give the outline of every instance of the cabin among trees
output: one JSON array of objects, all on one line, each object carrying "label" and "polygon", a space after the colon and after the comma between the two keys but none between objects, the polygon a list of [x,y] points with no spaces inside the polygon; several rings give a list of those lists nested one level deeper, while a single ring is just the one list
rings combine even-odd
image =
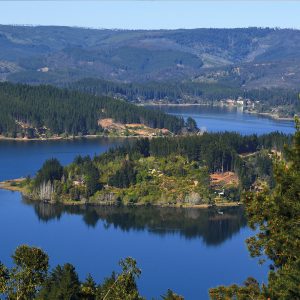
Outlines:
[{"label": "cabin among trees", "polygon": [[259,182],[265,182],[272,186],[274,181],[273,176],[271,155],[272,151],[282,151],[284,144],[291,143],[291,137],[279,133],[275,133],[258,136],[254,135],[246,136],[228,132],[226,133],[206,133],[201,136],[196,135],[147,139],[140,139],[108,151],[92,159],[88,156],[84,157],[77,156],[71,164],[63,168],[55,158],[46,161],[31,183],[32,194],[39,198],[57,201],[63,199],[100,202],[104,201],[115,202],[120,200],[126,203],[146,202],[150,204],[154,202],[192,204],[211,203],[216,196],[227,201],[237,201],[242,190],[255,189]]}]

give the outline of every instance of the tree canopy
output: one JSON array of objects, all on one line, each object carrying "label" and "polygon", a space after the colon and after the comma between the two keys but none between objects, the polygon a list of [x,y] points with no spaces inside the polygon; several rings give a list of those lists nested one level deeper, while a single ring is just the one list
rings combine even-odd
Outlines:
[{"label": "tree canopy", "polygon": [[[210,295],[212,299],[243,299],[249,299],[251,295],[257,299],[300,299],[300,126],[299,119],[296,118],[296,132],[291,146],[286,146],[286,154],[285,159],[276,155],[273,159],[274,180],[275,184],[273,189],[266,185],[263,190],[258,192],[249,192],[245,194],[245,202],[249,225],[258,232],[256,235],[247,239],[247,243],[251,256],[256,257],[262,257],[262,263],[265,258],[271,261],[268,284],[260,287],[258,283],[252,280],[250,285],[246,283],[244,287],[235,286],[225,287],[220,287],[210,290]],[[238,296],[243,293],[243,297]]]},{"label": "tree canopy", "polygon": [[43,85],[39,86],[33,86],[18,84],[4,83],[0,83],[0,135],[4,135],[12,137],[22,136],[33,137],[38,133],[48,135],[58,134],[77,135],[83,135],[99,133],[102,129],[98,124],[98,120],[104,118],[111,118],[120,123],[135,123],[144,124],[153,128],[166,128],[174,133],[178,133],[184,126],[184,120],[180,118],[134,105],[129,103],[104,96],[94,96],[73,91]]},{"label": "tree canopy", "polygon": [[[119,260],[119,265],[121,269],[118,273],[114,272],[101,283],[97,284],[90,273],[84,281],[80,280],[75,268],[72,264],[66,262],[63,266],[59,265],[49,272],[48,256],[44,251],[39,248],[22,245],[17,248],[12,256],[14,265],[9,269],[0,262],[0,296],[4,296],[5,299],[28,300],[52,300],[56,299],[65,300],[141,300],[146,299],[141,296],[137,286],[137,280],[141,274],[141,270],[138,268],[137,263],[133,258],[129,257]],[[182,298],[173,298],[177,295],[169,289],[167,294],[168,298],[163,297],[162,299],[184,299]]]}]

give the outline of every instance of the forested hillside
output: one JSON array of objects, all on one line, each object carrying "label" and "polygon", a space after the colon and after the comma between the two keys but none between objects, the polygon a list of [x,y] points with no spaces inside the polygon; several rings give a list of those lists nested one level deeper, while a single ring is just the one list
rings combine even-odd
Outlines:
[{"label": "forested hillside", "polygon": [[0,28],[0,79],[29,83],[51,83],[58,84],[77,80],[88,77],[127,82],[166,81],[196,80],[198,82],[234,84],[247,89],[266,87],[297,88],[300,82],[299,60],[300,52],[300,30],[263,28],[208,29],[170,30],[103,30],[50,26],[2,26]]},{"label": "forested hillside", "polygon": [[77,156],[71,164],[63,168],[57,159],[47,160],[33,179],[29,178],[20,184],[24,185],[30,198],[52,201],[81,203],[108,204],[122,204],[190,205],[226,203],[239,200],[241,191],[252,189],[259,189],[267,184],[273,186],[272,153],[282,154],[283,146],[291,142],[291,137],[278,133],[259,136],[242,136],[236,133],[219,133],[211,134],[207,133],[201,136],[187,136],[137,140],[133,143],[114,149],[93,158]]},{"label": "forested hillside", "polygon": [[191,81],[177,82],[161,82],[131,83],[123,83],[91,78],[87,78],[76,82],[68,84],[65,87],[94,95],[105,95],[122,98],[131,102],[146,102],[150,100],[159,100],[174,103],[212,103],[229,98],[232,99],[238,99],[238,97],[248,98],[254,101],[259,101],[266,105],[276,106],[281,105],[296,105],[298,101],[299,90],[274,88],[272,89],[256,89],[246,90],[236,86],[227,86],[223,84],[215,83],[199,83]]},{"label": "forested hillside", "polygon": [[300,31],[287,29],[257,28],[166,30],[100,30],[80,28],[49,26],[0,26],[0,81],[7,81],[34,84],[50,84],[60,87],[65,87],[101,96],[106,95],[136,102],[157,100],[175,103],[209,103],[223,99],[242,97],[254,101],[259,101],[252,112],[266,112],[278,117],[292,117],[299,112],[298,98],[300,82]]},{"label": "forested hillside", "polygon": [[118,100],[107,97],[98,97],[77,92],[72,92],[65,89],[60,89],[49,86],[31,86],[18,84],[0,83],[0,135],[11,137],[26,137],[30,138],[38,136],[47,137],[54,135],[84,135],[101,133],[103,129],[98,123],[99,119],[111,118],[117,122],[124,123],[133,123],[144,124],[153,128],[165,128],[174,133],[178,133],[184,126],[184,120],[161,112],[157,112]]},{"label": "forested hillside", "polygon": [[220,83],[202,83],[193,81],[175,82],[158,82],[134,83],[123,83],[103,80],[99,79],[88,78],[72,83],[66,85],[69,89],[76,90],[95,95],[107,95],[123,99],[132,102],[138,103],[140,102],[145,103],[149,102],[182,104],[183,103],[219,104],[221,100],[232,99],[236,100],[240,97],[244,99],[250,99],[255,105],[256,112],[267,112],[274,108],[281,109],[282,113],[286,115],[293,116],[300,111],[299,93],[297,89],[288,89],[276,88],[268,89],[264,88],[247,90],[235,85],[228,85]]}]

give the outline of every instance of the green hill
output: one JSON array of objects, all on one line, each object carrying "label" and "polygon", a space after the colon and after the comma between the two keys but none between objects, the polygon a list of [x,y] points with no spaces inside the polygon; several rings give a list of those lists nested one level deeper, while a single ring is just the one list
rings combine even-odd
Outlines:
[{"label": "green hill", "polygon": [[31,86],[19,84],[15,85],[10,83],[0,83],[0,135],[11,137],[49,137],[55,135],[87,135],[103,133],[103,129],[99,124],[99,120],[103,119],[110,118],[117,122],[124,124],[142,124],[151,128],[166,129],[173,133],[179,133],[185,125],[183,119],[163,113],[136,106],[123,101],[107,97],[98,97],[77,92],[74,92],[49,86]]},{"label": "green hill", "polygon": [[217,82],[234,83],[245,88],[271,87],[292,88],[299,86],[300,80],[299,64],[300,50],[300,30],[263,28],[208,29],[152,30],[98,30],[92,29],[51,26],[15,26],[1,25],[0,30],[0,79],[29,83],[53,83],[58,84],[77,80],[88,77],[127,82],[165,81],[172,80],[189,80],[194,79],[200,82]]}]

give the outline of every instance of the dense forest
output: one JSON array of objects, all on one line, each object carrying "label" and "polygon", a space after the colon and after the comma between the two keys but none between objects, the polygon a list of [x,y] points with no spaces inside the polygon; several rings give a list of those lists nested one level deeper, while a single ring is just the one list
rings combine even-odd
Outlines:
[{"label": "dense forest", "polygon": [[210,83],[193,81],[171,82],[162,82],[128,83],[116,82],[98,79],[89,78],[65,85],[67,87],[71,89],[76,90],[94,95],[105,95],[120,98],[128,101],[137,103],[141,102],[145,103],[149,102],[170,103],[176,104],[187,103],[218,104],[221,100],[242,98],[249,99],[254,102],[259,101],[259,103],[255,103],[255,109],[259,112],[268,112],[275,108],[280,109],[282,115],[291,116],[300,112],[300,104],[298,100],[299,90],[293,89],[274,88],[270,89],[265,88],[255,89],[247,89],[243,88],[239,85],[226,82]]},{"label": "dense forest", "polygon": [[210,103],[230,98],[235,99],[241,97],[268,103],[276,106],[286,104],[295,104],[298,98],[298,94],[296,90],[275,88],[269,89],[264,88],[247,90],[233,84],[217,83],[209,83],[193,81],[186,81],[178,82],[174,81],[160,82],[155,81],[142,83],[124,83],[92,78],[87,78],[65,86],[69,88],[95,95],[101,95],[118,96],[130,101],[137,102],[151,100],[166,100],[173,103],[190,103],[205,102]]},{"label": "dense forest", "polygon": [[161,82],[133,83],[124,83],[91,78],[83,79],[74,83],[67,84],[66,86],[71,89],[76,90],[95,95],[108,95],[116,97],[119,97],[132,102],[137,102],[151,100],[167,100],[173,103],[177,103],[183,100],[185,96],[192,95],[198,97],[203,96],[203,90],[200,85],[191,83],[169,82]]},{"label": "dense forest", "polygon": [[[213,204],[217,201],[239,201],[241,190],[258,189],[265,184],[273,185],[272,152],[281,155],[284,145],[291,143],[291,137],[280,133],[273,133],[259,136],[255,135],[245,136],[235,133],[226,132],[224,133],[206,133],[200,136],[195,135],[149,139],[141,139],[129,142],[122,146],[110,150],[94,158],[77,156],[70,165],[64,167],[54,158],[46,161],[33,179],[28,178],[24,184],[27,189],[29,197],[61,202],[72,201],[96,203],[133,204],[137,203],[167,205],[174,204],[188,205],[203,204]],[[211,179],[211,174],[221,175],[226,174],[231,176],[231,181],[214,183]]]},{"label": "dense forest", "polygon": [[99,133],[104,130],[98,125],[98,120],[104,118],[111,118],[120,123],[141,123],[153,128],[168,128],[172,133],[177,133],[184,127],[184,123],[183,119],[160,112],[155,112],[151,110],[108,97],[98,97],[77,92],[74,92],[49,86],[34,86],[6,83],[0,83],[0,135],[12,137],[34,137],[38,134],[49,136],[54,134],[63,135],[83,135]]}]

